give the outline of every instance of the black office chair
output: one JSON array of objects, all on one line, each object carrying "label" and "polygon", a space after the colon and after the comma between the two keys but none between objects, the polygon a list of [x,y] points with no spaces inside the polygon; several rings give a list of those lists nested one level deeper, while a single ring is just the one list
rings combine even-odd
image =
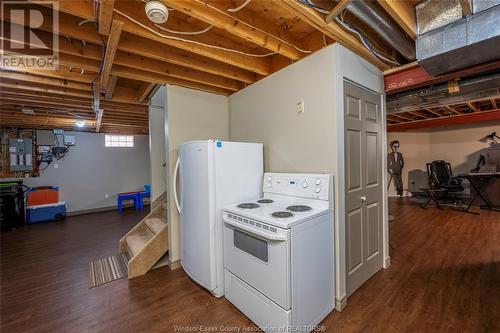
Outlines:
[{"label": "black office chair", "polygon": [[441,160],[437,160],[427,164],[427,171],[431,182],[431,186],[434,188],[446,189],[448,194],[450,194],[454,197],[456,193],[464,191],[464,187],[462,185],[462,180],[457,178],[453,177],[451,166],[448,162]]}]

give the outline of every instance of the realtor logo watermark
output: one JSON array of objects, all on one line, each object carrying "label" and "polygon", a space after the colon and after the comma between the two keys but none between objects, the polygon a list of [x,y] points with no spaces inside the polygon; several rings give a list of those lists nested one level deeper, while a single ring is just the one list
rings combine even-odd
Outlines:
[{"label": "realtor logo watermark", "polygon": [[39,1],[35,7],[31,1],[2,1],[0,10],[2,14],[0,46],[0,68],[5,69],[30,70],[30,69],[41,70],[54,70],[58,69],[59,32],[59,15],[57,2],[53,1]]}]

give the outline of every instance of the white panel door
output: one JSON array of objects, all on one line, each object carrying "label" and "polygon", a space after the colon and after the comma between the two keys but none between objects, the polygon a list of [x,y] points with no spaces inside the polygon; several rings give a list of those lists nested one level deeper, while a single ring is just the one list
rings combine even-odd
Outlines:
[{"label": "white panel door", "polygon": [[199,284],[209,290],[213,290],[216,286],[216,277],[214,249],[214,214],[213,209],[214,205],[213,164],[214,159],[212,146],[209,141],[198,141],[181,145],[179,154],[180,158],[180,201],[181,211],[180,215],[181,251],[181,265],[188,275]]},{"label": "white panel door", "polygon": [[382,187],[381,183],[382,171],[382,146],[381,138],[382,124],[380,95],[359,87],[348,82],[344,82],[345,153],[345,168],[346,184],[345,188],[346,200],[346,213],[345,217],[346,229],[346,249],[347,295],[349,296],[383,266],[382,244],[383,227],[382,220]]}]

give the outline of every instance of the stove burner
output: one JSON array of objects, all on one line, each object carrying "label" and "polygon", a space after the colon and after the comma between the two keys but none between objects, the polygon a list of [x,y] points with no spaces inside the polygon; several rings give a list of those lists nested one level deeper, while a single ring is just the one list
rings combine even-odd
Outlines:
[{"label": "stove burner", "polygon": [[259,205],[255,203],[244,203],[237,205],[238,208],[249,209],[253,209],[259,207]]},{"label": "stove burner", "polygon": [[308,206],[302,205],[294,205],[287,207],[287,211],[288,210],[295,212],[303,212],[311,210],[312,208]]},{"label": "stove burner", "polygon": [[267,203],[273,203],[274,201],[270,199],[261,199],[256,202],[261,203],[269,204]]},{"label": "stove burner", "polygon": [[272,216],[278,218],[287,218],[292,217],[295,215],[289,212],[283,211],[279,211],[277,212],[272,213]]}]

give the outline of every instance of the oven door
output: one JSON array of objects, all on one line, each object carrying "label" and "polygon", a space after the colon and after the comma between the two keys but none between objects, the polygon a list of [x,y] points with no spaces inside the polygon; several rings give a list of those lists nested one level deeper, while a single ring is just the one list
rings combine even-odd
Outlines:
[{"label": "oven door", "polygon": [[223,216],[224,226],[224,267],[232,273],[286,310],[290,309],[290,271],[289,230],[277,228],[225,212]]}]

